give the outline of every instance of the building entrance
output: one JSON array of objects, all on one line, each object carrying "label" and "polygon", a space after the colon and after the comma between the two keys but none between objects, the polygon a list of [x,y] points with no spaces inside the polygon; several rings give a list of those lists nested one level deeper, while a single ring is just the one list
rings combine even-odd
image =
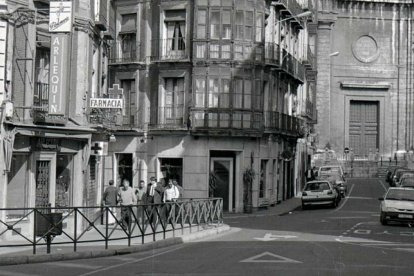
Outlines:
[{"label": "building entrance", "polygon": [[350,106],[349,131],[349,147],[353,149],[354,154],[358,156],[367,156],[370,152],[374,153],[378,147],[379,143],[379,110],[379,103],[376,101],[351,101]]}]

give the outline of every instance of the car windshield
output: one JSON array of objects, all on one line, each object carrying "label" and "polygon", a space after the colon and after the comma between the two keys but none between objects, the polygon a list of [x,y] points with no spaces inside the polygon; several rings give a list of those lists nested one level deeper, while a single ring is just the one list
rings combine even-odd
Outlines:
[{"label": "car windshield", "polygon": [[325,180],[332,181],[330,182],[340,181],[342,180],[341,176],[337,174],[324,174],[319,177],[319,178]]},{"label": "car windshield", "polygon": [[390,189],[387,194],[385,199],[388,200],[395,200],[410,201],[414,201],[414,189],[412,190],[406,189],[402,190],[398,189]]},{"label": "car windshield", "polygon": [[305,191],[320,191],[329,190],[330,188],[328,183],[324,182],[314,182],[310,183],[307,183],[306,188],[305,186]]},{"label": "car windshield", "polygon": [[328,174],[340,174],[341,172],[339,167],[322,167],[321,169],[320,167],[320,172],[321,176],[323,173],[323,175]]}]

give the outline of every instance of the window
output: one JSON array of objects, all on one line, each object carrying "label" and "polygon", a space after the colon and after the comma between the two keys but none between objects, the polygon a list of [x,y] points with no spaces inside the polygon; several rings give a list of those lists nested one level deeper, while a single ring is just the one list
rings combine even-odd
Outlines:
[{"label": "window", "polygon": [[253,12],[251,11],[246,11],[245,16],[245,30],[244,39],[247,40],[252,40],[253,30]]},{"label": "window", "polygon": [[135,97],[136,99],[135,84],[135,80],[131,79],[127,80],[122,80],[121,83],[121,88],[123,88],[123,93],[124,107],[122,110],[123,121],[122,122],[123,125],[130,125],[134,124],[135,118],[136,106]]},{"label": "window", "polygon": [[255,82],[254,96],[253,103],[253,109],[256,110],[261,110],[262,106],[262,91],[263,93],[262,83],[260,79],[256,79]]},{"label": "window", "polygon": [[121,39],[121,50],[122,60],[125,61],[135,61],[136,59],[136,34],[134,33],[129,33],[127,34],[122,34],[120,35]]},{"label": "window", "polygon": [[137,14],[133,13],[134,14],[123,14],[121,21],[121,29],[119,34],[120,38],[120,53],[121,57],[120,57],[122,61],[134,61],[136,58],[136,32],[137,28],[136,24]]},{"label": "window", "polygon": [[243,11],[236,11],[235,29],[235,38],[238,39],[243,39],[243,33],[244,15]]},{"label": "window", "polygon": [[215,59],[221,58],[220,57],[220,45],[218,44],[213,44],[213,42],[210,46],[210,58]]},{"label": "window", "polygon": [[73,206],[72,201],[72,185],[73,161],[72,163],[73,156],[68,154],[57,154],[56,175],[55,199],[55,207],[66,207]]},{"label": "window", "polygon": [[186,15],[185,10],[173,10],[169,11],[166,11],[165,16],[166,37],[166,41],[164,41],[164,56],[170,58],[178,59],[179,58],[183,58],[185,53],[186,45],[186,39],[185,41],[186,33],[186,24],[185,17]]},{"label": "window", "polygon": [[235,78],[235,87],[233,95],[233,107],[236,108],[251,109],[252,88],[251,81],[248,79]]},{"label": "window", "polygon": [[183,124],[184,100],[184,78],[164,78],[164,87],[160,105],[159,116],[160,123],[173,124]]},{"label": "window", "polygon": [[223,10],[222,15],[222,38],[225,39],[231,39],[231,12],[228,10]]},{"label": "window", "polygon": [[256,24],[255,37],[255,41],[258,42],[262,42],[263,22],[263,17],[262,13],[256,13]]},{"label": "window", "polygon": [[204,9],[200,9],[198,10],[197,23],[197,38],[201,39],[205,39],[206,37],[206,23],[207,11]]},{"label": "window", "polygon": [[219,97],[219,78],[215,78],[215,79],[210,78],[209,81],[209,94],[208,99],[209,97],[208,106],[209,108],[218,107]]},{"label": "window", "polygon": [[213,39],[219,39],[220,37],[220,11],[212,11],[210,17],[210,37]]},{"label": "window", "polygon": [[36,71],[35,75],[36,79],[36,84],[34,93],[33,104],[34,106],[41,107],[47,110],[49,94],[49,77],[50,55],[50,48],[38,47],[36,49]]},{"label": "window", "polygon": [[205,100],[206,84],[206,80],[203,78],[196,78],[195,81],[195,107],[204,107],[205,105]]},{"label": "window", "polygon": [[[28,207],[28,203],[29,197],[28,193],[29,189],[28,184],[29,183],[27,174],[28,170],[28,165],[29,155],[25,154],[14,154],[11,161],[11,166],[10,171],[8,174],[8,178],[6,204],[6,208],[24,208]],[[11,210],[7,212],[6,219],[15,219],[20,218],[27,214],[28,210]]]}]

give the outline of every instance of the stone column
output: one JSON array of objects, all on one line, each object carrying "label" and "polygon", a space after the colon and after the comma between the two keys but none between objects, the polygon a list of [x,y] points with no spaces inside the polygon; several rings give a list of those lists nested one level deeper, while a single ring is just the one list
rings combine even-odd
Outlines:
[{"label": "stone column", "polygon": [[336,18],[330,13],[328,14],[320,14],[318,23],[317,50],[316,55],[318,75],[316,85],[316,99],[317,123],[315,126],[315,130],[319,137],[319,148],[324,148],[327,143],[330,142],[331,134],[331,127],[330,123],[331,111],[331,92],[332,88],[331,84],[332,74],[332,67],[330,54],[332,53],[332,31]]}]

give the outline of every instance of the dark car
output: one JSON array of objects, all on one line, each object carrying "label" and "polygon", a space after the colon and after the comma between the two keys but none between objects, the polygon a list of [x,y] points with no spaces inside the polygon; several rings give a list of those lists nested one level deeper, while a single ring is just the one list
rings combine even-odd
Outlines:
[{"label": "dark car", "polygon": [[395,187],[399,186],[399,184],[401,177],[405,174],[414,173],[414,171],[409,169],[401,169],[396,171],[392,179],[392,186]]},{"label": "dark car", "polygon": [[387,169],[386,176],[386,181],[390,186],[392,182],[392,177],[395,171],[395,170],[400,169],[405,169],[402,167],[390,167]]}]

